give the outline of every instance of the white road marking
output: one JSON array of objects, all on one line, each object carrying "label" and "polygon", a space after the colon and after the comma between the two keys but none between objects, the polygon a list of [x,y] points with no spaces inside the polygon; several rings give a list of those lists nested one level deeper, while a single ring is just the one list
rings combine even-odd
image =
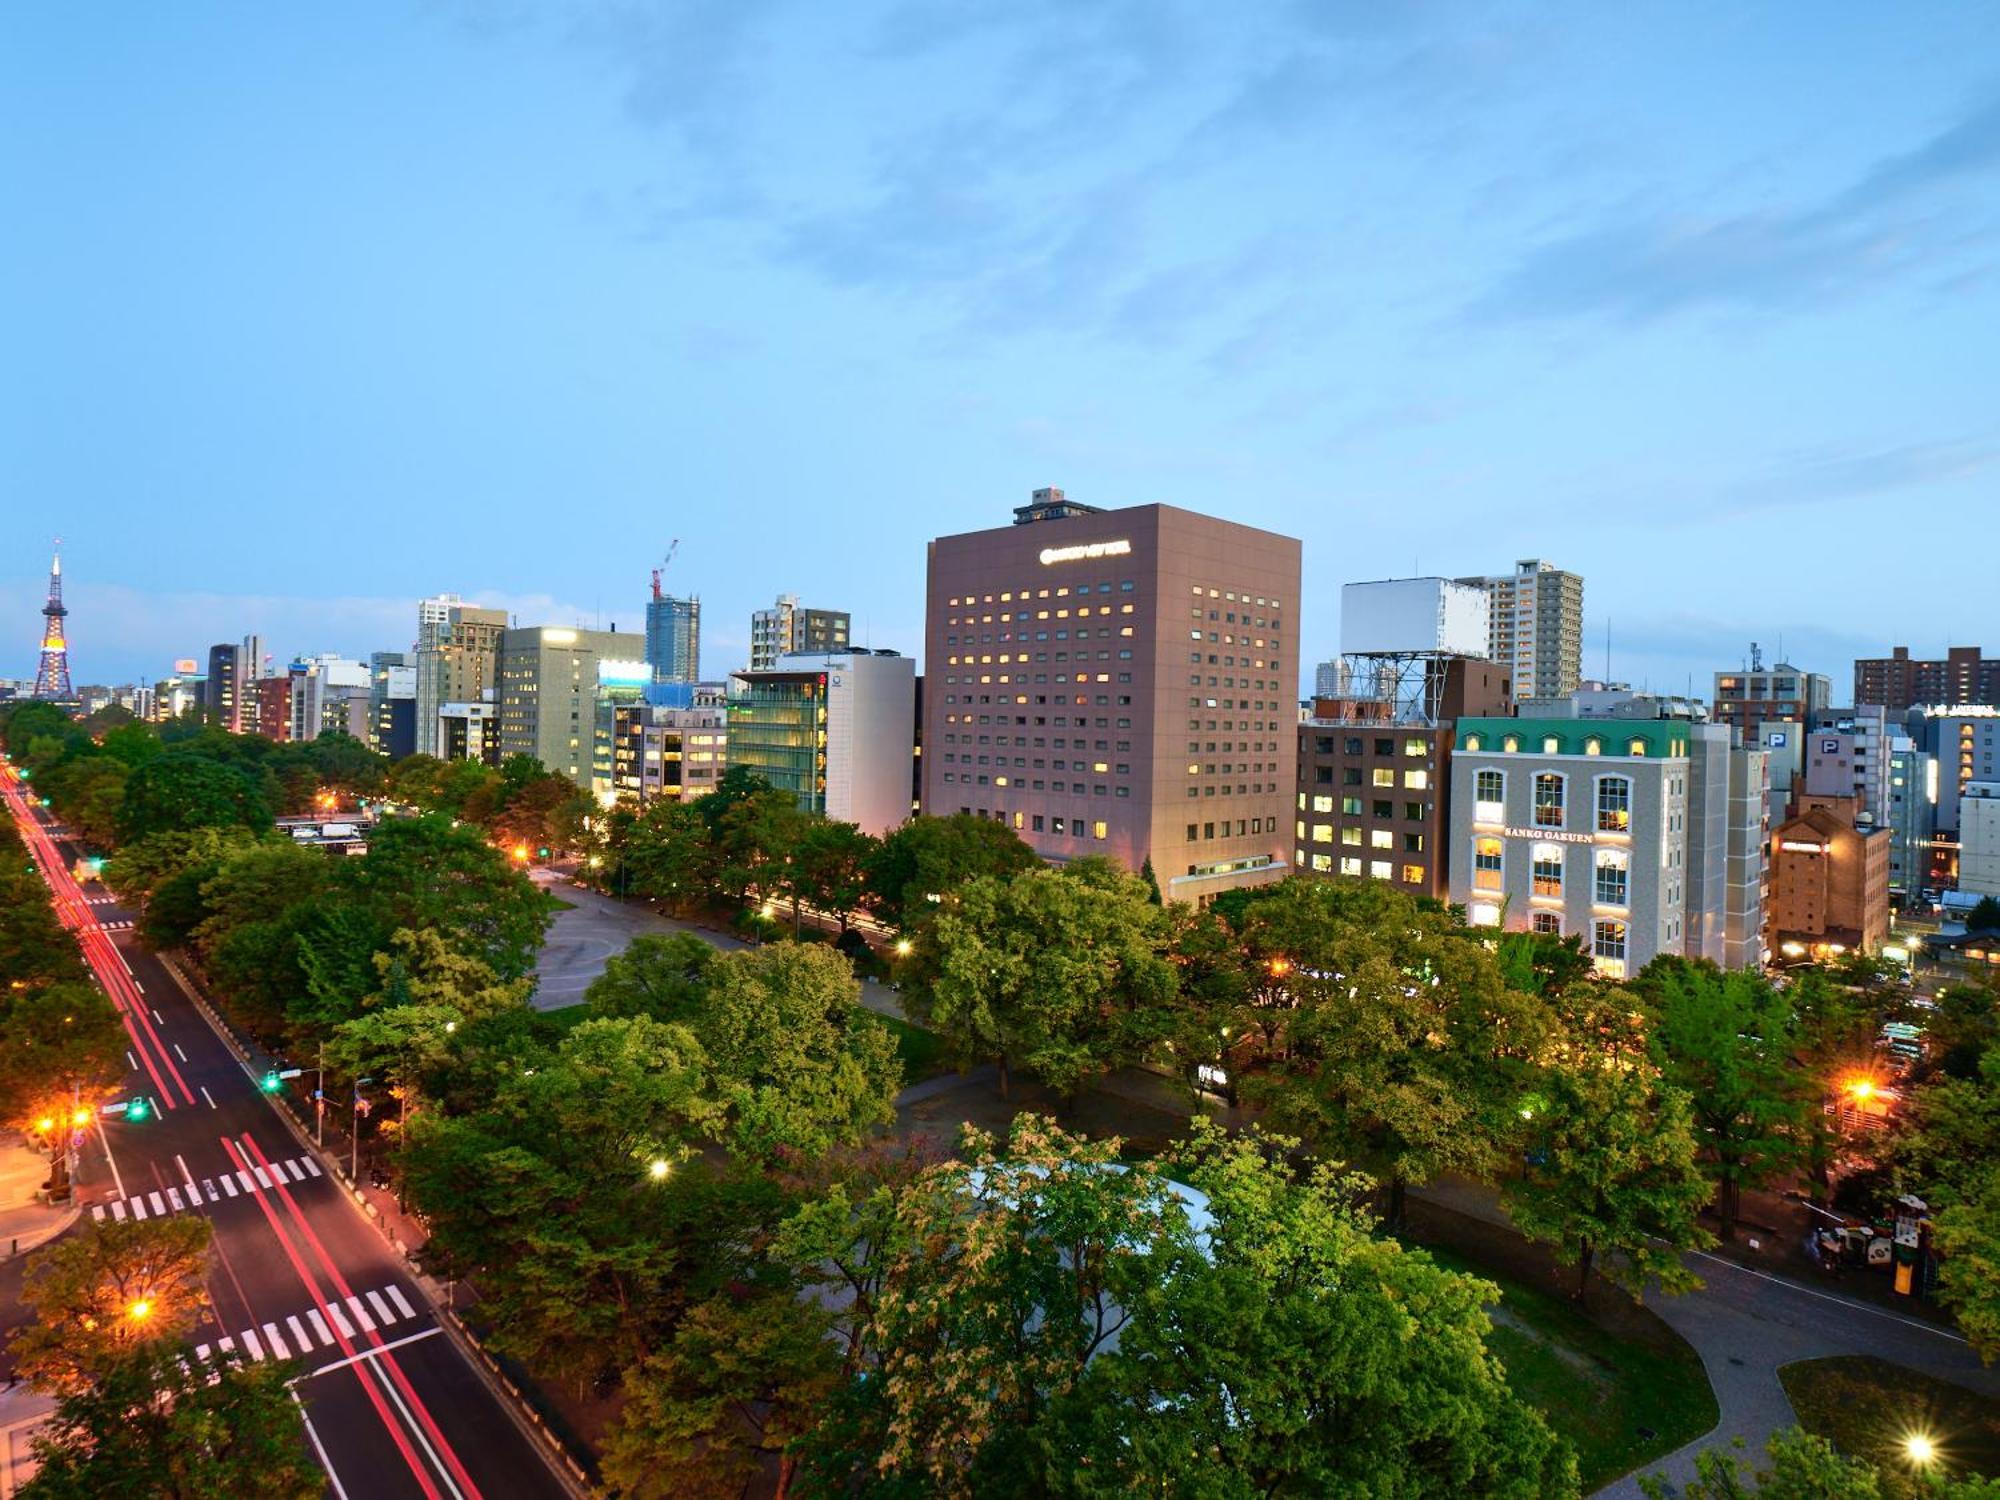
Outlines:
[{"label": "white road marking", "polygon": [[173,1210],[177,1212],[183,1210],[186,1206],[183,1202],[178,1188],[170,1186],[166,1189],[167,1196]]},{"label": "white road marking", "polygon": [[268,1322],[261,1325],[264,1339],[277,1359],[289,1358],[289,1350],[275,1324]]},{"label": "white road marking", "polygon": [[296,1316],[287,1316],[286,1326],[292,1334],[294,1344],[302,1354],[312,1349],[312,1341],[305,1328]]},{"label": "white road marking", "polygon": [[182,1062],[186,1063],[189,1061],[184,1052],[178,1043],[173,1043],[173,1047]]},{"label": "white road marking", "polygon": [[264,1167],[260,1165],[252,1166],[255,1181],[260,1188],[269,1189],[273,1184],[267,1176]]},{"label": "white road marking", "polygon": [[303,1159],[308,1175],[315,1177],[323,1176],[322,1171],[313,1159],[309,1157]]},{"label": "white road marking", "polygon": [[214,1109],[217,1107],[214,1100],[204,1085],[198,1085],[199,1090],[210,1108]]},{"label": "white road marking", "polygon": [[437,1336],[443,1331],[440,1327],[433,1326],[385,1343],[379,1346],[369,1348],[312,1370],[305,1378],[332,1372],[377,1357],[409,1344]]},{"label": "white road marking", "polygon": [[373,1319],[358,1297],[350,1295],[345,1300],[348,1307],[364,1331],[371,1332],[375,1330],[376,1325]]},{"label": "white road marking", "polygon": [[1867,1313],[1960,1343],[1968,1342],[1962,1336],[1943,1328],[1924,1323],[1845,1298],[1818,1291],[1788,1279],[1767,1274],[1703,1252],[1693,1251],[1692,1256],[1799,1293],[1835,1303],[1858,1312]]},{"label": "white road marking", "polygon": [[287,1162],[287,1167],[296,1182],[305,1182],[308,1176],[301,1165],[301,1159],[293,1159]]},{"label": "white road marking", "polygon": [[127,1212],[124,1200],[116,1200],[110,1205],[113,1219],[121,1221],[126,1218]]},{"label": "white road marking", "polygon": [[234,1338],[225,1336],[217,1341],[217,1353],[227,1353],[234,1352],[236,1348]]},{"label": "white road marking", "polygon": [[299,1409],[301,1420],[337,1500],[348,1500],[347,1494],[336,1474],[302,1401],[293,1389],[290,1393]]},{"label": "white road marking", "polygon": [[239,1170],[235,1175],[246,1192],[254,1193],[257,1189],[256,1181],[250,1176],[248,1172]]},{"label": "white road marking", "polygon": [[349,1322],[337,1300],[329,1300],[326,1305],[327,1314],[342,1337],[351,1341],[357,1336],[354,1326]]},{"label": "white road marking", "polygon": [[308,1310],[306,1315],[318,1338],[321,1348],[335,1343],[334,1336],[317,1307]]},{"label": "white road marking", "polygon": [[122,1183],[122,1177],[109,1144],[108,1134],[105,1130],[103,1116],[99,1114],[95,1122],[107,1163],[112,1173],[117,1196],[121,1198],[126,1195]]},{"label": "white road marking", "polygon": [[166,1207],[159,1192],[153,1191],[147,1195],[151,1207],[156,1215],[164,1215],[167,1211]]},{"label": "white road marking", "polygon": [[207,1202],[212,1203],[217,1202],[220,1196],[217,1190],[213,1179],[204,1179],[202,1184]]},{"label": "white road marking", "polygon": [[127,1054],[129,1070],[135,1073],[139,1071],[139,1066],[131,1050],[127,1049]]},{"label": "white road marking", "polygon": [[241,1333],[242,1347],[248,1351],[252,1360],[262,1360],[264,1356],[264,1351],[257,1338],[255,1331],[246,1329]]},{"label": "white road marking", "polygon": [[211,1346],[206,1343],[195,1345],[193,1352],[197,1361],[206,1361]]},{"label": "white road marking", "polygon": [[222,1176],[218,1179],[226,1194],[230,1197],[239,1196],[239,1190],[236,1184],[234,1173]]},{"label": "white road marking", "polygon": [[156,1024],[164,1025],[164,1019],[157,1010],[157,1008],[148,1006],[154,1017]]},{"label": "white road marking", "polygon": [[406,1318],[414,1318],[417,1314],[396,1285],[392,1284],[385,1288],[386,1294]]},{"label": "white road marking", "polygon": [[391,1325],[397,1320],[397,1316],[377,1292],[370,1290],[365,1294],[370,1305],[374,1308],[380,1321],[385,1325]]},{"label": "white road marking", "polygon": [[93,1206],[91,1211],[93,1220],[101,1222],[105,1217],[105,1209],[101,1206]]}]

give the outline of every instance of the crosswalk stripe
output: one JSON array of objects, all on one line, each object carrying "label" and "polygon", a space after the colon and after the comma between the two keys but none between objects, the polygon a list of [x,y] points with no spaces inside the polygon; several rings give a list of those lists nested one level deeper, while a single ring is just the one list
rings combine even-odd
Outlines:
[{"label": "crosswalk stripe", "polygon": [[168,1198],[174,1211],[180,1211],[185,1207],[178,1189],[170,1186],[166,1190]]},{"label": "crosswalk stripe", "polygon": [[102,1221],[105,1217],[105,1209],[101,1206],[93,1206],[91,1212],[94,1221]]},{"label": "crosswalk stripe", "polygon": [[309,1157],[303,1159],[305,1167],[309,1175],[316,1177],[324,1176],[321,1169],[313,1159]]},{"label": "crosswalk stripe", "polygon": [[202,1185],[207,1202],[212,1203],[218,1201],[219,1195],[213,1179],[204,1179]]},{"label": "crosswalk stripe", "polygon": [[301,1182],[307,1180],[307,1175],[297,1159],[286,1162],[287,1169],[291,1172],[294,1181]]},{"label": "crosswalk stripe", "polygon": [[264,1356],[264,1351],[254,1330],[246,1329],[241,1334],[242,1346],[249,1354],[252,1360],[262,1360]]},{"label": "crosswalk stripe", "polygon": [[227,1196],[232,1197],[239,1195],[239,1188],[237,1187],[234,1174],[223,1175],[219,1180]]},{"label": "crosswalk stripe", "polygon": [[137,1219],[143,1219],[147,1217],[144,1197],[134,1196],[129,1201],[132,1218]]},{"label": "crosswalk stripe", "polygon": [[416,1313],[397,1286],[391,1284],[385,1290],[388,1297],[396,1306],[406,1318],[414,1318]]},{"label": "crosswalk stripe", "polygon": [[287,1316],[286,1325],[293,1335],[293,1341],[302,1354],[312,1348],[312,1341],[305,1328],[296,1316]]},{"label": "crosswalk stripe", "polygon": [[254,1193],[257,1189],[256,1181],[247,1172],[239,1170],[235,1175],[240,1182],[244,1191]]},{"label": "crosswalk stripe", "polygon": [[376,1291],[371,1290],[366,1293],[367,1300],[375,1310],[381,1322],[386,1325],[392,1325],[397,1319],[396,1315]]},{"label": "crosswalk stripe", "polygon": [[272,1184],[266,1173],[265,1168],[259,1164],[251,1168],[258,1186],[265,1189],[271,1188]]},{"label": "crosswalk stripe", "polygon": [[210,1345],[206,1343],[195,1345],[194,1352],[195,1358],[199,1361],[206,1361],[210,1350]]},{"label": "crosswalk stripe", "polygon": [[336,1328],[342,1337],[351,1340],[355,1337],[355,1329],[345,1315],[338,1301],[330,1300],[327,1304],[327,1312]]},{"label": "crosswalk stripe", "polygon": [[127,1209],[124,1200],[118,1200],[111,1204],[112,1219],[121,1221],[127,1217]]},{"label": "crosswalk stripe", "polygon": [[350,1295],[345,1300],[348,1307],[364,1331],[372,1332],[377,1327],[373,1319],[358,1297]]},{"label": "crosswalk stripe", "polygon": [[159,1192],[154,1190],[147,1195],[151,1207],[156,1215],[164,1215],[167,1211],[166,1207]]},{"label": "crosswalk stripe", "polygon": [[217,1353],[229,1353],[234,1351],[236,1347],[233,1337],[225,1336],[217,1341]]},{"label": "crosswalk stripe", "polygon": [[309,1309],[306,1316],[313,1329],[322,1348],[334,1343],[334,1337],[317,1308]]},{"label": "crosswalk stripe", "polygon": [[275,1324],[267,1322],[261,1326],[265,1341],[269,1346],[275,1358],[289,1358],[289,1350]]}]

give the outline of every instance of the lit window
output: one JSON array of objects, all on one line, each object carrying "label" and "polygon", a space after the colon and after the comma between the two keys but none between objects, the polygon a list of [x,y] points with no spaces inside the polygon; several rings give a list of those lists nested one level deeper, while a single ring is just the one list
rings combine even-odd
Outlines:
[{"label": "lit window", "polygon": [[1481,737],[1476,734],[1467,734],[1465,741],[1465,749],[1469,752],[1478,752],[1481,748]]},{"label": "lit window", "polygon": [[1631,756],[1643,758],[1647,754],[1646,741],[1641,738],[1635,738],[1628,742],[1628,752]]},{"label": "lit window", "polygon": [[1375,879],[1387,880],[1392,878],[1392,862],[1376,860],[1370,862],[1369,873]]},{"label": "lit window", "polygon": [[1362,842],[1362,830],[1357,827],[1346,827],[1341,829],[1341,843],[1352,846],[1360,846]]},{"label": "lit window", "polygon": [[1402,782],[1405,789],[1425,790],[1429,789],[1429,774],[1427,770],[1421,769],[1410,769],[1402,772]]},{"label": "lit window", "polygon": [[1629,879],[1629,854],[1622,850],[1599,849],[1596,854],[1594,899],[1598,904],[1622,907],[1628,905]]},{"label": "lit window", "polygon": [[1396,783],[1394,770],[1389,768],[1377,768],[1372,771],[1372,785],[1379,787],[1393,787]]},{"label": "lit window", "polygon": [[1518,753],[1520,743],[1518,737],[1510,735],[1503,738],[1502,748],[1505,753]]},{"label": "lit window", "polygon": [[1533,821],[1537,827],[1561,828],[1564,824],[1565,780],[1560,774],[1544,772],[1535,775],[1533,785]]},{"label": "lit window", "polygon": [[1556,735],[1549,735],[1542,738],[1542,753],[1552,755],[1561,753],[1560,741]]},{"label": "lit window", "polygon": [[1421,884],[1425,882],[1426,874],[1424,866],[1416,864],[1406,864],[1402,866],[1401,879],[1405,884]]},{"label": "lit window", "polygon": [[1609,977],[1623,977],[1627,952],[1627,928],[1625,922],[1613,920],[1601,920],[1593,923],[1592,951],[1599,972]]},{"label": "lit window", "polygon": [[1584,754],[1591,756],[1602,755],[1602,741],[1598,738],[1593,736],[1585,740]]},{"label": "lit window", "polygon": [[1403,752],[1406,757],[1422,758],[1427,754],[1428,748],[1427,741],[1419,737],[1412,737],[1404,739]]},{"label": "lit window", "polygon": [[1616,776],[1598,778],[1596,790],[1596,828],[1602,832],[1624,833],[1630,830],[1631,798],[1631,782],[1629,778]]},{"label": "lit window", "polygon": [[1092,825],[1093,836],[1100,841],[1108,838],[1108,823],[1103,820],[1095,820]]},{"label": "lit window", "polygon": [[1393,831],[1385,829],[1375,829],[1370,831],[1369,842],[1372,848],[1385,850],[1394,848],[1394,836]]},{"label": "lit window", "polygon": [[1560,897],[1563,892],[1563,852],[1559,846],[1548,844],[1539,844],[1534,847],[1532,866],[1532,891],[1535,896]]},{"label": "lit window", "polygon": [[1561,918],[1559,913],[1545,910],[1539,910],[1532,913],[1530,921],[1531,931],[1542,935],[1559,936],[1561,932]]},{"label": "lit window", "polygon": [[1317,823],[1312,826],[1312,841],[1319,843],[1332,843],[1334,839],[1333,825],[1325,823]]},{"label": "lit window", "polygon": [[1474,867],[1473,884],[1476,889],[1487,890],[1500,890],[1502,883],[1503,845],[1499,838],[1487,836],[1474,839]]},{"label": "lit window", "polygon": [[1358,857],[1343,857],[1340,861],[1339,873],[1346,876],[1359,876],[1362,872],[1362,860]]}]

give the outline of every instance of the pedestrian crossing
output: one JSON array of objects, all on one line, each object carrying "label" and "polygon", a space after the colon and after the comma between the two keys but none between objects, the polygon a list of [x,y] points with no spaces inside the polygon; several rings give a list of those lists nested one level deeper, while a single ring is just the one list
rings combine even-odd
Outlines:
[{"label": "pedestrian crossing", "polygon": [[305,1156],[273,1162],[268,1169],[262,1165],[201,1179],[198,1185],[191,1180],[154,1191],[135,1192],[124,1198],[92,1206],[91,1215],[95,1221],[143,1220],[195,1209],[233,1198],[323,1177],[323,1171],[313,1157]]},{"label": "pedestrian crossing", "polygon": [[98,928],[103,931],[121,931],[134,929],[136,923],[130,919],[120,919],[97,923]]},{"label": "pedestrian crossing", "polygon": [[328,1296],[323,1305],[309,1308],[304,1312],[260,1323],[214,1341],[196,1344],[192,1350],[197,1360],[234,1354],[253,1362],[269,1359],[289,1359],[334,1346],[339,1338],[352,1342],[361,1336],[419,1318],[419,1313],[398,1286],[391,1284],[358,1295]]},{"label": "pedestrian crossing", "polygon": [[119,904],[119,898],[114,895],[103,895],[87,896],[82,898],[86,904],[94,906],[110,906]]}]

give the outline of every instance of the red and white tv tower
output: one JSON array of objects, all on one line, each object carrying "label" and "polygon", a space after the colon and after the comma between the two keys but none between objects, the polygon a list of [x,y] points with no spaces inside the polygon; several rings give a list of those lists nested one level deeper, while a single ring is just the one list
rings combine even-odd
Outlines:
[{"label": "red and white tv tower", "polygon": [[66,633],[64,623],[67,613],[62,598],[59,537],[52,565],[47,602],[42,611],[45,622],[40,659],[32,691],[34,698],[67,700],[72,697],[72,684],[67,655]]}]

